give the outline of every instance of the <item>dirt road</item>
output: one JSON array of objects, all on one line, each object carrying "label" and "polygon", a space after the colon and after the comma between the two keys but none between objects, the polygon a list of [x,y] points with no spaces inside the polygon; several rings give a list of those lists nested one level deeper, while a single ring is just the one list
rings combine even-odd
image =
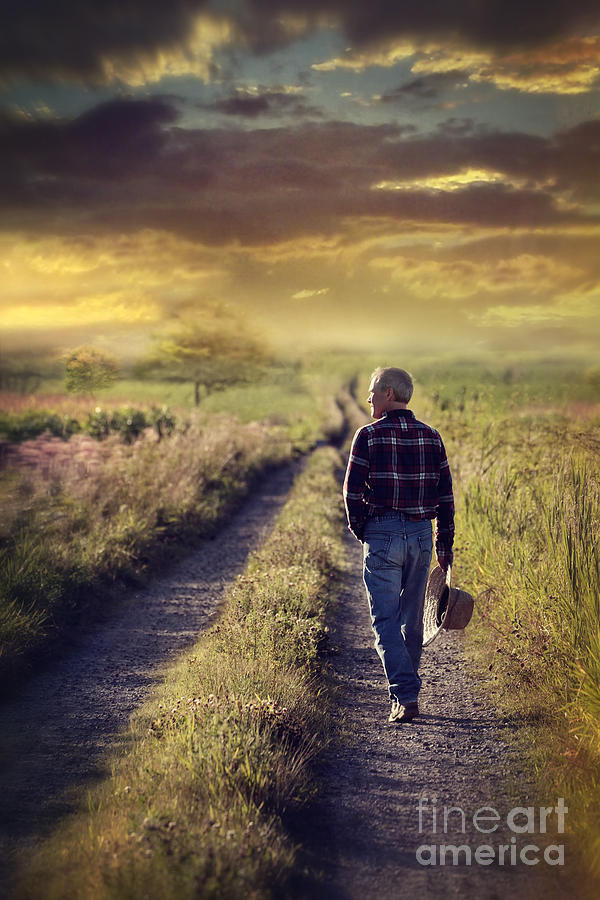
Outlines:
[{"label": "dirt road", "polygon": [[[304,818],[297,837],[307,845],[302,860],[308,871],[292,887],[292,899],[395,900],[413,895],[428,898],[477,896],[483,900],[518,900],[544,893],[547,899],[575,894],[562,891],[557,867],[546,864],[542,854],[547,843],[561,843],[561,836],[513,833],[506,825],[506,815],[517,806],[554,807],[559,798],[534,796],[525,755],[513,725],[499,718],[477,694],[462,655],[460,635],[444,634],[423,652],[422,716],[410,725],[387,726],[388,703],[380,663],[375,653],[362,582],[360,545],[348,536],[347,553],[351,569],[344,578],[331,640],[334,647],[332,683],[337,699],[335,718],[340,741],[322,763],[320,800]],[[95,633],[89,635],[67,656],[32,679],[20,696],[0,709],[0,730],[3,740],[0,762],[0,834],[5,868],[0,894],[5,897],[17,855],[35,846],[53,826],[77,804],[94,778],[105,777],[104,752],[127,741],[127,721],[161,675],[161,665],[193,643],[218,609],[228,582],[243,569],[248,553],[262,542],[293,481],[295,469],[281,469],[260,487],[214,541],[210,541],[148,590],[125,599],[117,613]],[[466,852],[454,866],[452,850],[445,864],[424,865],[444,845],[491,846],[494,858],[464,864]],[[482,807],[493,807],[501,820],[491,834],[475,829],[472,816]],[[518,855],[525,844],[539,845],[538,862],[528,866]],[[503,866],[498,861],[500,844],[506,846]],[[453,808],[444,824],[444,808]]]},{"label": "dirt road", "polygon": [[[542,848],[555,842],[549,830],[559,819],[555,812],[547,817],[548,833],[514,834],[505,819],[514,807],[556,806],[558,797],[535,797],[522,740],[514,725],[500,718],[474,690],[476,685],[462,654],[460,632],[444,632],[423,653],[422,667],[421,716],[409,724],[388,726],[389,701],[381,666],[375,651],[362,580],[362,546],[348,536],[347,555],[351,568],[345,579],[331,641],[338,651],[333,657],[333,681],[337,694],[335,721],[341,744],[328,753],[321,774],[321,799],[298,835],[307,844],[304,864],[323,873],[320,882],[308,877],[294,889],[297,897],[355,900],[394,900],[400,898],[478,897],[482,900],[518,900],[537,896],[573,898],[572,885],[563,889],[569,860],[567,847],[565,868],[546,864]],[[454,851],[444,854],[446,865],[440,865],[440,845],[471,846],[471,865],[465,865],[466,851],[459,853],[460,865],[453,865]],[[479,864],[473,855],[479,844],[491,846],[494,859]],[[483,812],[473,825],[473,815],[482,807],[492,807],[502,819],[498,822],[491,811]],[[528,844],[540,847],[539,852],[528,850],[524,856],[535,863],[521,862],[520,851]],[[416,860],[419,846],[422,863],[435,859],[437,864],[425,865]],[[505,845],[504,864],[499,864],[500,846]],[[456,808],[444,822],[444,808]],[[556,835],[556,844],[564,843],[564,835]],[[524,823],[524,817],[515,816],[515,824]],[[482,860],[492,855],[479,850]]]},{"label": "dirt road", "polygon": [[171,570],[166,577],[156,578],[149,589],[127,596],[107,621],[82,639],[69,653],[31,679],[18,696],[0,708],[0,861],[0,896],[6,895],[17,856],[26,855],[55,824],[76,806],[86,785],[106,775],[104,753],[127,740],[127,726],[131,713],[142,703],[161,674],[161,666],[194,642],[216,612],[230,581],[243,570],[249,553],[261,545],[288,493],[299,468],[297,464],[275,470],[255,491],[216,537]]}]

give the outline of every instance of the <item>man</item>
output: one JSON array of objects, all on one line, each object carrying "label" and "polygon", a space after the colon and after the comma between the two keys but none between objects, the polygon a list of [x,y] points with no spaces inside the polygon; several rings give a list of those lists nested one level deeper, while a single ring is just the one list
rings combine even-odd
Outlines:
[{"label": "man", "polygon": [[442,439],[436,430],[417,420],[407,406],[413,394],[413,381],[406,371],[396,368],[378,368],[372,374],[368,398],[374,422],[361,427],[354,436],[344,483],[344,498],[349,527],[354,536],[364,543],[364,578],[377,650],[387,678],[392,706],[389,721],[395,723],[412,720],[419,713],[418,698],[421,682],[418,672],[422,648],[424,599],[433,547],[431,519],[436,519],[435,546],[438,563],[445,570],[453,563],[454,507],[451,475]]}]

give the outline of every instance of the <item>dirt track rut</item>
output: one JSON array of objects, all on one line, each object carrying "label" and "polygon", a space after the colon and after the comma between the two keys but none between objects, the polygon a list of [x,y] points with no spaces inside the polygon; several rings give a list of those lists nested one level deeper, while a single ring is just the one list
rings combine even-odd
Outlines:
[{"label": "dirt track rut", "polygon": [[127,726],[131,713],[145,700],[153,684],[161,677],[161,665],[192,644],[217,611],[228,584],[243,569],[249,553],[264,541],[300,467],[298,463],[276,470],[260,484],[214,540],[206,541],[200,548],[163,577],[155,578],[149,588],[124,597],[122,604],[92,633],[86,634],[68,654],[33,677],[15,699],[0,706],[0,862],[0,896],[7,895],[16,859],[35,846],[53,825],[79,804],[83,788],[106,774],[105,752],[127,741]]}]

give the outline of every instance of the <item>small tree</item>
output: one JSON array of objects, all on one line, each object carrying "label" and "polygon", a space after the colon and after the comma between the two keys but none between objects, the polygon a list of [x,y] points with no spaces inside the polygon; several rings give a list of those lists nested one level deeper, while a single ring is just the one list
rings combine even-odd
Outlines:
[{"label": "small tree", "polygon": [[116,379],[119,369],[118,360],[112,355],[88,346],[82,346],[71,351],[65,356],[66,368],[66,389],[70,392],[84,394],[92,394],[97,390],[109,387]]},{"label": "small tree", "polygon": [[256,376],[260,368],[269,358],[265,344],[260,337],[252,333],[241,317],[224,305],[213,304],[194,315],[189,314],[175,321],[163,336],[159,337],[153,350],[136,366],[139,375],[157,374],[167,379],[193,383],[195,405],[199,406],[202,387],[208,393],[228,384],[250,380]]}]

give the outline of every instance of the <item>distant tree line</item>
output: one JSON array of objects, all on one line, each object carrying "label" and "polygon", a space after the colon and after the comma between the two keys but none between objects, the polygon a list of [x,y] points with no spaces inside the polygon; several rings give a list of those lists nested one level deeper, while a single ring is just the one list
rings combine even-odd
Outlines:
[{"label": "distant tree line", "polygon": [[[275,359],[265,340],[251,325],[240,309],[230,304],[205,299],[201,305],[188,307],[172,315],[153,338],[152,347],[134,364],[133,373],[137,378],[152,378],[181,383],[190,383],[193,388],[194,402],[198,406],[203,396],[229,385],[256,380]],[[59,358],[67,392],[90,397],[114,384],[120,373],[120,363],[114,355],[104,350],[86,344],[67,351]],[[49,368],[53,368],[51,376],[56,377],[56,358],[50,362],[41,355],[15,354],[0,357],[0,389],[23,394],[34,393],[49,376]]]}]

